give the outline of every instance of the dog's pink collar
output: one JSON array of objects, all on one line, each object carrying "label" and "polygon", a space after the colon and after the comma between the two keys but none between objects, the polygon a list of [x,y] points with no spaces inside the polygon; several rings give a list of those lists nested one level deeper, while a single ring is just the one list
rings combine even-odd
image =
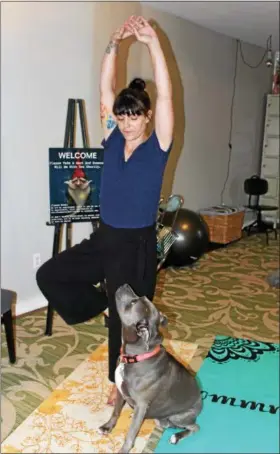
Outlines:
[{"label": "dog's pink collar", "polygon": [[159,345],[157,345],[153,351],[138,355],[125,355],[122,353],[123,349],[121,346],[121,348],[120,361],[124,363],[129,364],[139,362],[152,357],[159,353],[160,349],[161,351],[161,346]]}]

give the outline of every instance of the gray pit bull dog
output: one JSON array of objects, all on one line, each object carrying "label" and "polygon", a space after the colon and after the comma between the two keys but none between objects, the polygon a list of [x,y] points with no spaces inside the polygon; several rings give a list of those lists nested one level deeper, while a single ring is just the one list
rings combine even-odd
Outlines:
[{"label": "gray pit bull dog", "polygon": [[146,297],[140,297],[135,294],[129,285],[125,284],[116,291],[116,305],[122,324],[122,350],[119,364],[116,370],[115,377],[116,384],[118,389],[116,403],[110,420],[98,429],[103,434],[109,434],[116,424],[123,407],[126,402],[134,409],[132,420],[125,442],[119,452],[127,453],[131,450],[144,419],[154,419],[162,428],[175,427],[183,430],[171,436],[170,443],[174,444],[199,429],[196,419],[202,408],[201,393],[195,378],[172,356],[167,352],[161,344],[163,339],[159,331],[160,325],[166,324],[167,320]]}]

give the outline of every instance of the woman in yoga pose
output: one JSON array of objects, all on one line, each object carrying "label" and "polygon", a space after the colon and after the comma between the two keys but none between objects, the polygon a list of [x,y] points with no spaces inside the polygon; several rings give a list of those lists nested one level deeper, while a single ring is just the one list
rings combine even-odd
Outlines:
[{"label": "woman in yoga pose", "polygon": [[[164,55],[157,35],[153,27],[142,17],[131,16],[112,36],[105,53],[102,63],[100,85],[100,112],[104,135],[104,164],[100,194],[100,226],[89,238],[52,258],[41,266],[37,273],[37,284],[51,305],[69,325],[84,322],[97,315],[109,307],[109,380],[114,383],[114,375],[121,345],[121,325],[115,302],[115,291],[124,283],[129,283],[137,294],[146,296],[152,300],[155,292],[157,267],[156,234],[155,226],[164,171],[172,144],[174,120],[171,83]],[[157,92],[154,123],[155,127],[150,136],[147,135],[147,127],[152,117],[151,103],[143,79],[135,79],[116,96],[115,90],[116,64],[120,42],[132,35],[148,48],[151,58]],[[98,291],[94,285],[106,279],[107,294]],[[108,403],[114,403],[117,388],[113,384]]]}]

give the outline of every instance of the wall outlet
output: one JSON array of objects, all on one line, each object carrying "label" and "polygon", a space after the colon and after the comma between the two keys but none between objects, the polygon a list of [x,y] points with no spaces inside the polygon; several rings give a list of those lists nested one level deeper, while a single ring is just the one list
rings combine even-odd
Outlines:
[{"label": "wall outlet", "polygon": [[38,268],[41,264],[41,258],[40,253],[37,253],[33,254],[33,267],[34,269]]}]

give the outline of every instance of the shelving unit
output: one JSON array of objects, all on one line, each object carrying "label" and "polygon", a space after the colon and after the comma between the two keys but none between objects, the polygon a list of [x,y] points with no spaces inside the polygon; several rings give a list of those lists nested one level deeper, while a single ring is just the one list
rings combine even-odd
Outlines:
[{"label": "shelving unit", "polygon": [[275,205],[279,207],[279,211],[268,211],[263,214],[265,219],[273,222],[274,224],[279,223],[280,204],[279,197],[279,172],[280,160],[279,137],[279,110],[280,96],[271,94],[267,96],[267,98],[265,121],[265,125],[261,166],[261,177],[266,179],[268,182],[268,192],[260,198],[260,205]]}]

